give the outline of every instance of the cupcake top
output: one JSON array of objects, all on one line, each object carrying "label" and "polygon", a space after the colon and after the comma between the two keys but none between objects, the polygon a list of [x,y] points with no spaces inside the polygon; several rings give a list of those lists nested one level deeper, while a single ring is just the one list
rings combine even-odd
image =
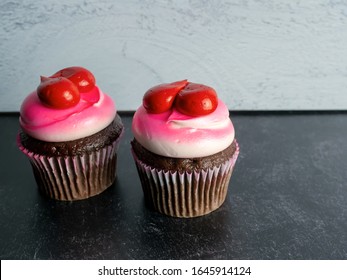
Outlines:
[{"label": "cupcake top", "polygon": [[114,103],[110,97],[102,92],[95,83],[95,79],[92,73],[86,69],[81,67],[69,67],[61,70],[49,77],[41,77],[41,82],[37,89],[28,95],[23,102],[20,109],[20,123],[22,130],[30,136],[37,139],[48,142],[61,142],[74,140],[89,136],[98,132],[105,128],[112,122],[116,115],[116,108]]},{"label": "cupcake top", "polygon": [[205,157],[219,152],[230,146],[234,139],[235,134],[233,125],[229,117],[229,112],[227,107],[218,97],[215,91],[210,87],[204,85],[193,83],[184,80],[173,83],[159,85],[150,89],[145,93],[142,104],[135,113],[133,118],[132,129],[135,139],[144,147],[148,150],[156,154],[168,157],[179,158],[184,158]]}]

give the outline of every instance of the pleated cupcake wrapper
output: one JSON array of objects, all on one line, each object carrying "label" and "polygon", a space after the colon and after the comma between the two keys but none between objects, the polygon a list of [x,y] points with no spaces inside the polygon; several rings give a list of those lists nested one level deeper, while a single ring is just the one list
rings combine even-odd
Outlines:
[{"label": "pleated cupcake wrapper", "polygon": [[116,175],[117,153],[121,135],[111,144],[99,150],[89,153],[85,153],[81,155],[69,156],[61,156],[51,157],[34,153],[27,149],[21,144],[19,134],[17,138],[17,143],[21,151],[29,158],[37,184],[41,191],[51,198],[58,200],[65,200],[69,201],[85,199],[96,195],[104,191],[114,182]]},{"label": "pleated cupcake wrapper", "polygon": [[165,215],[184,218],[201,216],[209,213],[219,208],[225,200],[231,175],[239,153],[239,147],[236,142],[237,148],[232,157],[219,166],[205,170],[190,172],[175,172],[162,170],[148,166],[138,159],[134,151],[132,151],[141,182],[146,202],[155,210]]}]

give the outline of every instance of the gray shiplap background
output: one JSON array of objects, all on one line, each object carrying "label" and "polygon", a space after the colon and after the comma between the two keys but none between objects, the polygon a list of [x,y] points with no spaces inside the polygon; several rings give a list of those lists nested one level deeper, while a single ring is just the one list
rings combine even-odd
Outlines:
[{"label": "gray shiplap background", "polygon": [[209,85],[215,88],[231,110],[256,110],[347,109],[347,1],[307,0],[303,1],[277,0],[202,1],[198,0],[185,1],[133,0],[129,1],[95,0],[10,0],[0,0],[0,111],[18,111],[22,99],[38,85],[40,75],[49,75],[66,66],[79,65],[89,68],[95,75],[99,86],[114,98],[119,110],[134,110],[140,105],[143,93],[150,87],[156,84],[184,79]]}]

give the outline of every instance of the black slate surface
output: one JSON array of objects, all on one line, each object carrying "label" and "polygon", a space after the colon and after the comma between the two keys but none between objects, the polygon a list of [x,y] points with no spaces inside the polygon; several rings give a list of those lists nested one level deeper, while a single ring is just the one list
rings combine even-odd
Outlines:
[{"label": "black slate surface", "polygon": [[102,194],[87,200],[75,202],[59,202],[46,199],[38,192],[29,162],[16,146],[15,139],[18,128],[18,114],[0,114],[0,259],[7,259],[347,259],[347,114],[342,112],[330,113],[269,113],[231,113],[241,151],[231,182],[226,202],[220,209],[206,216],[192,219],[171,218],[148,210],[144,204],[142,192],[130,151],[131,129],[131,113],[120,114],[127,129],[119,150],[118,178],[114,185]]}]

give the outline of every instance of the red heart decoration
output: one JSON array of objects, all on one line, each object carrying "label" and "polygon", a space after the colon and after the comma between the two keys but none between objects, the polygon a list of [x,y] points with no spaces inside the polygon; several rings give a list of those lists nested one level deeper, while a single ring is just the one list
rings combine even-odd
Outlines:
[{"label": "red heart decoration", "polygon": [[188,81],[187,80],[178,81],[173,83],[162,84],[151,88],[146,92],[143,98],[143,105],[146,110],[150,113],[162,113],[167,111],[171,109],[174,102],[175,98],[179,91],[187,85]]},{"label": "red heart decoration", "polygon": [[41,82],[37,89],[37,93],[40,100],[42,102],[46,105],[58,109],[64,109],[72,107],[76,105],[80,100],[80,94],[77,87],[73,82],[68,79],[64,77],[53,77],[55,78],[47,77],[41,77]]},{"label": "red heart decoration", "polygon": [[61,70],[60,70],[51,76],[50,75],[51,78],[58,77],[64,77],[68,79],[74,83],[77,87],[80,93],[88,92],[92,90],[95,86],[95,78],[93,74],[88,70],[82,67],[76,66],[72,66],[74,67],[68,67]]},{"label": "red heart decoration", "polygon": [[180,112],[187,115],[192,116],[201,116],[209,114],[213,112],[217,108],[218,104],[218,98],[216,93],[214,89],[210,87],[200,84],[193,83],[189,83],[177,94],[175,102],[175,108]]}]

